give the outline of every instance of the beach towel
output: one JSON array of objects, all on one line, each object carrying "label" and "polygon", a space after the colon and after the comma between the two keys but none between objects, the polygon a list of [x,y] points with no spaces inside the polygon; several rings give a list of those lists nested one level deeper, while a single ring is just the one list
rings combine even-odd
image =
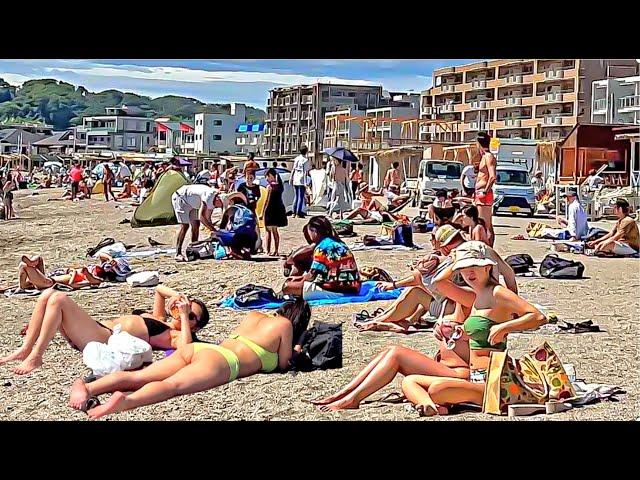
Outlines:
[{"label": "beach towel", "polygon": [[369,245],[369,246],[359,243],[357,243],[348,247],[353,251],[379,250],[383,250],[406,251],[411,251],[424,248],[421,246],[416,244],[412,247],[408,247],[403,245]]},{"label": "beach towel", "polygon": [[625,393],[620,386],[594,383],[588,384],[583,381],[576,381],[571,383],[575,389],[576,397],[566,401],[569,403],[576,406],[580,406],[604,400],[612,400],[615,394]]},{"label": "beach towel", "polygon": [[123,256],[127,258],[139,258],[150,257],[158,255],[173,255],[177,252],[175,248],[163,249],[156,249],[148,250],[132,251],[126,252]]},{"label": "beach towel", "polygon": [[[358,295],[347,295],[337,298],[312,300],[308,302],[310,306],[333,305],[337,304],[358,303],[387,300],[394,300],[398,298],[402,292],[401,288],[389,291],[381,291],[376,288],[376,282],[363,282],[360,291]],[[265,310],[271,310],[279,308],[286,300],[261,303],[255,303],[247,308],[242,308],[235,302],[235,296],[231,296],[222,300],[219,304],[220,307],[236,310],[252,310],[256,309]]]}]

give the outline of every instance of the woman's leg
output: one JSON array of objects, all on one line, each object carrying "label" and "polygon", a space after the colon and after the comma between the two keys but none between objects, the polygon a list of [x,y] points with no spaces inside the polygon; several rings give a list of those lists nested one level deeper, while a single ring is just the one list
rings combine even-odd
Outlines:
[{"label": "woman's leg", "polygon": [[467,380],[456,378],[442,378],[433,381],[428,387],[427,394],[436,405],[453,405],[463,403],[471,403],[477,405],[482,405],[484,392],[485,383],[473,383]]},{"label": "woman's leg", "polygon": [[31,267],[21,262],[19,265],[19,272],[20,288],[29,288],[29,284],[39,290],[43,290],[52,287],[55,282],[50,278],[49,278],[38,268]]},{"label": "woman's leg", "polygon": [[138,390],[128,395],[117,392],[111,397],[107,403],[92,409],[87,412],[91,418],[98,418],[108,414],[153,404],[158,403],[177,396],[189,394],[207,390],[229,382],[230,369],[224,357],[218,352],[211,350],[200,352],[195,359],[191,356],[187,365],[169,377],[160,381],[155,381],[148,383]]},{"label": "woman's leg", "polygon": [[457,375],[456,371],[416,351],[403,347],[396,346],[389,349],[383,357],[364,380],[352,391],[340,399],[321,407],[321,411],[359,408],[360,402],[392,381],[399,372],[406,376],[413,374],[421,374],[448,377],[453,377]]},{"label": "woman's leg", "polygon": [[30,353],[40,333],[44,316],[49,298],[57,291],[50,289],[42,293],[38,299],[30,320],[28,326],[27,332],[22,346],[13,353],[0,359],[0,365],[13,361],[26,359]]},{"label": "woman's leg", "polygon": [[[106,342],[110,335],[109,331],[99,325],[80,307],[64,293],[56,291],[49,297],[41,324],[40,331],[31,351],[21,364],[14,368],[14,373],[21,374],[26,374],[42,365],[42,358],[46,348],[59,329],[63,331],[65,336],[81,350],[91,340]],[[31,333],[28,329],[27,334]]]},{"label": "woman's leg", "polygon": [[271,255],[271,246],[273,234],[273,228],[275,228],[271,226],[267,226],[266,229],[266,240],[267,254]]},{"label": "woman's leg", "polygon": [[433,298],[426,290],[420,287],[408,287],[401,295],[391,306],[387,311],[376,317],[376,321],[383,322],[397,322],[406,320],[414,316],[420,307],[428,311],[431,302]]},{"label": "woman's leg", "polygon": [[304,283],[304,279],[300,278],[292,279],[294,278],[290,278],[285,281],[282,289],[282,293],[286,295],[302,296],[303,292]]},{"label": "woman's leg", "polygon": [[273,231],[274,243],[274,249],[273,256],[277,256],[279,253],[280,236],[279,235],[278,228],[274,227]]},{"label": "woman's leg", "polygon": [[419,412],[421,416],[431,416],[437,414],[447,414],[447,408],[437,406],[427,392],[430,385],[441,378],[432,376],[422,375],[409,375],[402,380],[402,391],[405,396],[416,408]]}]

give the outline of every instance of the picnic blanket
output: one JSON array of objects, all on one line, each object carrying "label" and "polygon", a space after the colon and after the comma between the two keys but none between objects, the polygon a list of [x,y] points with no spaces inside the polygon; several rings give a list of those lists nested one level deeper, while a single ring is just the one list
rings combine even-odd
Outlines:
[{"label": "picnic blanket", "polygon": [[[45,290],[31,289],[22,289],[18,287],[7,288],[3,293],[6,298],[25,298],[38,296]],[[101,289],[108,288],[112,285],[108,282],[103,282],[99,285],[88,285],[78,288],[73,288],[64,284],[54,284],[52,288],[61,291],[68,293],[79,291],[95,291]]]},{"label": "picnic blanket", "polygon": [[[339,298],[312,300],[308,302],[310,306],[332,305],[336,304],[357,303],[386,300],[394,300],[398,298],[402,292],[401,288],[389,291],[381,291],[375,287],[377,282],[372,281],[362,282],[361,290],[358,295],[346,295]],[[279,308],[286,300],[276,302],[271,302],[260,304],[255,304],[248,309],[255,310],[271,310]],[[236,310],[247,310],[238,306],[235,302],[235,297],[231,296],[222,300],[218,305],[223,308],[228,308]]]}]

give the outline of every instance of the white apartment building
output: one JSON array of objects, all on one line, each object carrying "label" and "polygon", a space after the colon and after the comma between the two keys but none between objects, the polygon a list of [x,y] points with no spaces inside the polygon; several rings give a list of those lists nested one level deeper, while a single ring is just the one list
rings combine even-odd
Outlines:
[{"label": "white apartment building", "polygon": [[124,105],[120,107],[106,107],[106,115],[83,117],[83,128],[86,132],[86,151],[114,150],[119,151],[126,151],[145,152],[155,145],[156,139],[156,126],[154,120],[143,115],[144,111],[136,107]]},{"label": "white apartment building", "polygon": [[263,137],[265,124],[248,124],[244,123],[239,125],[236,130],[236,153],[241,154],[247,154],[251,152],[259,154],[263,141]]},{"label": "white apartment building", "polygon": [[195,130],[193,122],[188,122],[184,121],[176,122],[169,121],[169,118],[156,118],[157,139],[156,143],[159,152],[174,155],[190,155],[194,153],[194,132]]},{"label": "white apartment building", "polygon": [[209,155],[213,153],[231,153],[236,151],[236,130],[240,124],[246,123],[246,105],[233,103],[230,106],[230,113],[200,113],[195,115],[195,129],[194,140],[195,154],[200,154]]},{"label": "white apartment building", "polygon": [[640,76],[633,76],[629,77],[592,81],[592,94],[591,123],[618,124],[640,124]]}]

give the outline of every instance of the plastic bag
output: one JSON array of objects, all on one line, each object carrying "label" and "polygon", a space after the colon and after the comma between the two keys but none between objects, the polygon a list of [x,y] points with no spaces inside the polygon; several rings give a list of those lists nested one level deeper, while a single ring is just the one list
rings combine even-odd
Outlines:
[{"label": "plastic bag", "polygon": [[121,324],[114,327],[112,335],[106,344],[98,342],[89,342],[83,351],[83,361],[93,372],[96,377],[101,377],[110,373],[135,369],[140,367],[145,363],[150,363],[153,359],[152,347],[146,342],[125,332],[121,332]]},{"label": "plastic bag", "polygon": [[126,281],[130,286],[135,287],[151,287],[155,286],[159,284],[159,272],[155,271],[144,271],[131,275],[127,277]]},{"label": "plastic bag", "polygon": [[125,245],[121,242],[117,242],[110,245],[105,246],[96,252],[93,256],[94,258],[98,258],[101,253],[107,254],[114,258],[121,257],[125,255],[126,249]]}]

